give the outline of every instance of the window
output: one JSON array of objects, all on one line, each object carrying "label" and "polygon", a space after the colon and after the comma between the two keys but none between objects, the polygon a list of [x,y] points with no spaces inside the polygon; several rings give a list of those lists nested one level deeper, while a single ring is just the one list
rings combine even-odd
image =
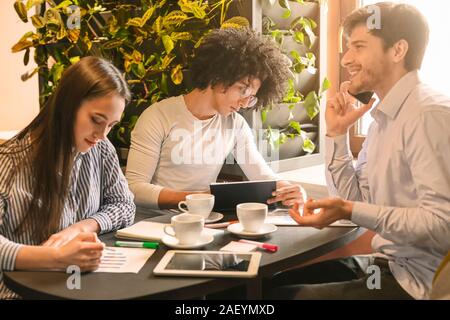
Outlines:
[{"label": "window", "polygon": [[[391,0],[392,2],[401,3],[407,3],[412,5],[419,9],[424,14],[428,21],[430,29],[430,39],[429,43],[420,74],[423,81],[435,89],[450,95],[450,84],[447,72],[442,71],[450,71],[450,61],[448,58],[450,55],[450,42],[448,39],[448,30],[450,30],[450,22],[447,15],[450,11],[450,1],[446,0],[433,0],[432,2],[425,0]],[[357,134],[366,135],[372,119],[370,113],[367,113],[357,127]],[[373,0],[362,0],[362,6],[373,4],[380,2]]]}]

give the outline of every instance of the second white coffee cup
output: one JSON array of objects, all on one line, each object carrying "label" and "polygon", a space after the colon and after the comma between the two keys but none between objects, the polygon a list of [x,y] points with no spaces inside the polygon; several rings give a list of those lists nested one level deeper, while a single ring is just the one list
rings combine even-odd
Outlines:
[{"label": "second white coffee cup", "polygon": [[210,214],[214,206],[214,199],[215,201],[214,195],[208,194],[193,194],[186,196],[186,201],[182,201],[178,203],[178,208],[182,211],[191,214],[200,215],[206,219]]},{"label": "second white coffee cup", "polygon": [[244,231],[255,233],[259,232],[260,228],[262,227],[266,218],[268,210],[268,205],[261,203],[243,203],[237,205],[236,210],[239,221],[242,226]]},{"label": "second white coffee cup", "polygon": [[164,226],[164,231],[165,233],[178,239],[180,245],[191,245],[196,244],[199,240],[204,227],[204,219],[201,215],[187,214],[180,214],[171,218],[171,225]]}]

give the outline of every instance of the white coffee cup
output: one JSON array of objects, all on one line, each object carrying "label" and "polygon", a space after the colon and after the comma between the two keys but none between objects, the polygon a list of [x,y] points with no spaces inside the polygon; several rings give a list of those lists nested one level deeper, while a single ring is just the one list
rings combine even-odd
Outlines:
[{"label": "white coffee cup", "polygon": [[202,216],[191,214],[182,214],[171,217],[171,225],[167,225],[163,228],[165,233],[178,239],[180,245],[191,245],[195,244],[200,240],[200,236],[203,230],[204,226],[204,219]]},{"label": "white coffee cup", "polygon": [[[182,211],[186,213],[198,215],[203,216],[206,220],[210,214],[214,206],[214,199],[215,201],[214,195],[208,194],[192,194],[187,196],[186,197],[186,201],[182,201],[178,203],[178,208]],[[183,207],[186,206],[187,208]]]},{"label": "white coffee cup", "polygon": [[236,210],[239,221],[243,228],[243,231],[255,233],[259,232],[260,229],[263,225],[265,221],[267,215],[268,209],[268,205],[261,203],[243,203],[237,205]]}]

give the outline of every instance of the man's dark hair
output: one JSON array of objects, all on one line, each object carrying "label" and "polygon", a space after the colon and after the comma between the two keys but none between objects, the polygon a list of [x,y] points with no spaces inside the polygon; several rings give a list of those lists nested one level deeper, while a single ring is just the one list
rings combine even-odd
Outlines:
[{"label": "man's dark hair", "polygon": [[257,78],[261,81],[261,86],[256,95],[259,106],[265,106],[282,98],[286,89],[286,83],[290,76],[290,61],[281,51],[277,44],[271,38],[262,36],[249,28],[229,28],[225,29],[214,30],[207,35],[200,46],[196,50],[190,66],[192,85],[196,88],[203,90],[209,86],[213,87],[220,84],[228,88],[238,81],[248,77],[252,79]]},{"label": "man's dark hair", "polygon": [[[371,29],[370,33],[375,36],[381,38],[384,42],[384,49],[386,50],[402,39],[408,42],[409,48],[405,58],[405,67],[409,72],[421,68],[424,56],[429,39],[429,27],[426,19],[416,7],[406,4],[397,4],[389,2],[381,2],[374,5],[380,9],[381,19],[381,29]],[[343,23],[344,33],[346,36],[350,36],[354,28],[362,24],[366,25],[368,20],[373,16],[374,12],[369,10],[370,5],[356,10],[346,17]]]}]

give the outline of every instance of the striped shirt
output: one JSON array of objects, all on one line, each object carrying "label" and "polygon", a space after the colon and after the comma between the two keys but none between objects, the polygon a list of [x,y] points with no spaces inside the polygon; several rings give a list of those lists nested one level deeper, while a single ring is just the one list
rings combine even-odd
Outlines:
[{"label": "striped shirt", "polygon": [[[120,167],[114,147],[107,139],[100,142],[85,153],[80,153],[75,157],[70,180],[68,196],[65,202],[60,224],[60,231],[77,222],[88,218],[96,220],[100,227],[100,233],[104,233],[128,226],[134,222],[135,207],[132,195]],[[36,240],[31,237],[30,233],[17,234],[13,232],[24,218],[31,200],[32,180],[31,167],[29,163],[17,171],[19,162],[27,158],[28,150],[16,152],[31,143],[29,137],[15,141],[7,146],[0,147],[0,299],[18,298],[18,295],[6,288],[3,282],[3,270],[8,271],[14,270],[17,253],[22,245],[39,245]]]}]

